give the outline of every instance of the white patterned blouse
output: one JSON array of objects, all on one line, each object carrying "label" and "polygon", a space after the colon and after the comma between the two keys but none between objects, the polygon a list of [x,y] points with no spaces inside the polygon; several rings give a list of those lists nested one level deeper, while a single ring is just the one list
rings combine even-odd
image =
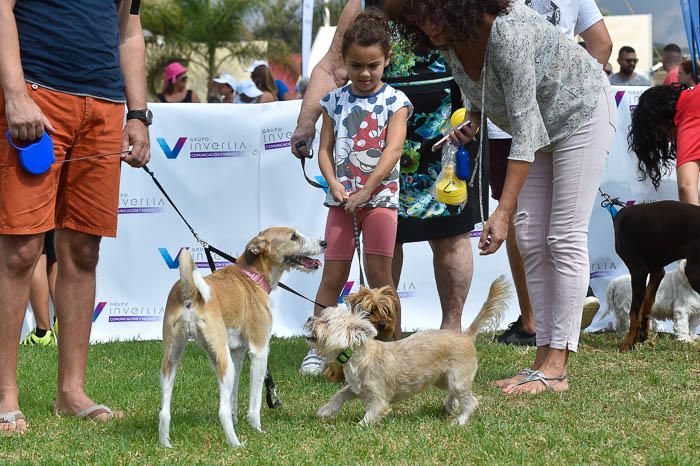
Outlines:
[{"label": "white patterned blouse", "polygon": [[472,81],[466,74],[456,53],[451,48],[443,53],[453,72],[454,77],[467,98],[476,106],[482,109],[495,124],[512,135],[512,144],[509,159],[532,162],[537,150],[550,150],[556,144],[571,136],[592,117],[602,88],[609,85],[601,65],[580,46],[566,37],[554,26],[530,8],[515,1],[506,13],[497,17],[493,23],[486,50],[484,104],[482,100],[482,81]]}]

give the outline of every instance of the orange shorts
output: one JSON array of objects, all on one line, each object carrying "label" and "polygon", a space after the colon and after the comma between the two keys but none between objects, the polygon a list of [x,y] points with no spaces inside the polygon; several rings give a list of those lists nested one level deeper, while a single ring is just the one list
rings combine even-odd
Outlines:
[{"label": "orange shorts", "polygon": [[29,174],[20,165],[17,151],[10,146],[5,136],[8,126],[4,111],[5,107],[4,96],[0,89],[0,234],[11,235],[22,235],[42,233],[54,229],[69,229],[93,235],[116,237],[119,194],[120,170],[120,155],[61,163],[62,161],[121,150],[121,143],[124,113],[124,104],[88,97],[72,95],[54,91],[34,85],[27,84],[29,95],[37,104],[56,130],[52,136],[56,161],[46,173],[39,175]]}]

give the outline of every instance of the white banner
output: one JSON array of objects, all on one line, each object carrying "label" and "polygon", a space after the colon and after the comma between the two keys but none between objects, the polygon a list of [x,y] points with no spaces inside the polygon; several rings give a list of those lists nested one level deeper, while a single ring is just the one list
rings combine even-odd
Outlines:
[{"label": "white banner", "polygon": [[[282,225],[296,227],[306,234],[323,237],[326,215],[322,192],[308,185],[303,178],[299,161],[290,153],[290,142],[301,100],[256,105],[186,104],[151,104],[155,121],[150,130],[152,157],[149,165],[180,210],[202,239],[236,257],[249,239],[267,226]],[[203,274],[210,273],[203,250],[145,172],[124,166],[122,172],[118,239],[103,239],[97,275],[97,290],[91,341],[161,338],[162,317],[169,288],[178,278],[178,256],[183,247],[190,248]],[[616,92],[619,113],[618,130],[602,184],[603,191],[626,202],[641,202],[676,197],[675,178],[665,179],[660,192],[654,193],[649,184],[636,182],[636,158],[627,153],[626,134],[630,119],[629,113],[644,88],[618,88]],[[398,290],[402,299],[403,327],[407,330],[439,327],[441,310],[433,273],[432,254],[427,242],[404,245],[404,266]],[[604,301],[606,284],[615,276],[627,272],[615,253],[610,213],[598,205],[594,209],[591,225],[590,248],[592,285],[598,297]],[[504,246],[493,256],[479,257],[475,246],[480,232],[475,231],[472,238],[475,273],[463,316],[463,326],[469,325],[487,294],[489,285],[500,273],[511,277]],[[312,310],[311,304],[279,288],[271,296],[274,319],[273,332],[279,336],[298,335]],[[293,271],[283,276],[282,281],[310,298],[315,296],[322,272],[307,274]],[[357,288],[357,266],[355,262],[343,295]],[[518,307],[514,298],[504,324],[516,319]],[[320,175],[314,158],[306,167],[311,177]],[[25,332],[34,324],[27,319]],[[227,265],[223,259],[218,258],[218,266]]]}]

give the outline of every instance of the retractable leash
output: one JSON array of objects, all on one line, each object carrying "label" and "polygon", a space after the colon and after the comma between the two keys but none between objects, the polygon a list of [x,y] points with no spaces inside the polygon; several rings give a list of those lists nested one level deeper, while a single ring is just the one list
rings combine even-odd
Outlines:
[{"label": "retractable leash", "polygon": [[[360,236],[356,218],[356,213],[353,211],[353,232],[358,260],[360,286],[366,286],[365,283],[362,266],[362,258],[360,246]],[[310,179],[307,175],[305,169],[305,162],[306,158],[312,159],[314,153],[310,147],[307,152],[309,154],[300,158],[300,160],[304,177],[309,184],[314,187],[326,190],[329,187],[320,184]],[[305,141],[300,141],[296,143],[295,147],[298,149],[308,145]]]},{"label": "retractable leash", "polygon": [[[154,183],[188,228],[196,240],[204,249],[210,269],[213,272],[217,269],[213,258],[212,252],[236,265],[237,259],[213,246],[199,237],[194,229],[180,211],[156,177],[153,171],[146,166],[142,167],[150,176]],[[282,401],[277,394],[275,384],[271,374],[268,369],[264,382],[266,390],[266,401],[269,408],[274,409],[278,408],[282,405]],[[279,287],[307,301],[323,308],[328,307],[308,298],[285,284],[278,282]]]},{"label": "retractable leash", "polygon": [[18,152],[20,164],[24,170],[31,174],[38,175],[45,173],[55,163],[62,164],[77,161],[102,157],[126,154],[131,153],[131,147],[126,150],[108,153],[91,155],[83,157],[67,159],[62,161],[55,161],[53,141],[47,132],[43,133],[41,138],[25,146],[19,146],[12,140],[10,130],[7,130],[6,137],[10,145],[15,148]]}]

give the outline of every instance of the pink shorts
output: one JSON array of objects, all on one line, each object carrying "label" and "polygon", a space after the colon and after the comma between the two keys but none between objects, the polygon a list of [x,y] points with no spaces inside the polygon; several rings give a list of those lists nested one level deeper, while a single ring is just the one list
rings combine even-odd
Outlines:
[{"label": "pink shorts", "polygon": [[[372,254],[393,257],[397,228],[397,209],[379,208],[364,208],[356,211],[358,226],[363,238],[363,250],[365,254]],[[347,261],[352,260],[355,249],[352,214],[345,212],[344,207],[329,207],[325,235],[328,246],[324,256],[325,260],[340,260]]]}]

